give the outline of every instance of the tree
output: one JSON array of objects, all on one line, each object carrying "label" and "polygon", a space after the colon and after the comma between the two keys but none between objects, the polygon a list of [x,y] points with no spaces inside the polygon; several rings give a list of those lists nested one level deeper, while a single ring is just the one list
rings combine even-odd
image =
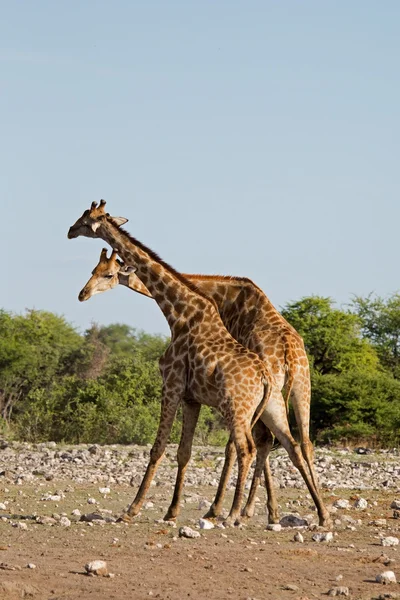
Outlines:
[{"label": "tree", "polygon": [[357,314],[360,319],[363,333],[372,343],[375,347],[382,365],[390,371],[396,379],[400,379],[400,294],[396,293],[386,300],[378,296],[374,298],[370,295],[366,298],[359,297],[355,297],[352,304]]},{"label": "tree", "polygon": [[282,310],[282,314],[303,338],[310,362],[315,371],[321,374],[336,374],[354,369],[376,369],[378,365],[378,357],[368,340],[363,339],[361,333],[361,322],[357,315],[334,308],[332,299],[315,296],[309,296],[290,304]]},{"label": "tree", "polygon": [[57,376],[61,376],[70,370],[72,358],[78,351],[83,344],[83,340],[73,327],[66,323],[63,318],[48,312],[42,311],[29,310],[25,315],[13,315],[4,311],[0,311],[0,413],[4,420],[9,421],[21,398],[27,396],[33,389],[50,387]]}]

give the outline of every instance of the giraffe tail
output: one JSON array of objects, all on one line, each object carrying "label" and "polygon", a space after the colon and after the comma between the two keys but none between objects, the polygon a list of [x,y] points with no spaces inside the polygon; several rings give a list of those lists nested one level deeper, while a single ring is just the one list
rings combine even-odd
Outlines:
[{"label": "giraffe tail", "polygon": [[262,399],[255,412],[252,419],[252,428],[263,413],[266,407],[271,395],[272,391],[272,382],[270,377],[264,374],[262,381],[264,387],[264,391]]},{"label": "giraffe tail", "polygon": [[287,382],[285,386],[285,392],[284,397],[286,409],[287,416],[289,416],[289,402],[292,389],[294,381],[294,377],[292,372],[289,371],[289,374]]}]

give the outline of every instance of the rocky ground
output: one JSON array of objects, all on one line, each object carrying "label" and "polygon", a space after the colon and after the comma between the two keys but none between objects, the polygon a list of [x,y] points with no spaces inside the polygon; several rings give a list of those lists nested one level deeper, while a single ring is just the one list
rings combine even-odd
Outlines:
[{"label": "rocky ground", "polygon": [[[400,598],[400,587],[394,579],[400,576],[397,559],[400,534],[400,454],[395,450],[370,453],[364,449],[330,451],[323,449],[316,451],[316,464],[325,501],[332,513],[333,527],[331,531],[320,531],[310,498],[296,470],[292,467],[283,450],[274,451],[271,461],[283,524],[303,523],[302,527],[275,527],[266,531],[265,491],[259,489],[256,517],[239,528],[224,528],[221,521],[201,522],[200,518],[213,498],[223,462],[223,449],[195,447],[187,475],[180,517],[176,525],[160,521],[170,502],[176,471],[176,447],[170,446],[158,472],[142,512],[133,524],[116,523],[116,518],[133,498],[147,464],[149,448],[134,446],[58,446],[52,443],[35,445],[0,442],[0,598],[34,598],[38,600],[115,599],[213,599],[237,598],[245,600],[279,599],[308,600],[330,596],[340,596],[363,600],[378,598]],[[234,474],[226,501],[226,512],[232,499]]]}]

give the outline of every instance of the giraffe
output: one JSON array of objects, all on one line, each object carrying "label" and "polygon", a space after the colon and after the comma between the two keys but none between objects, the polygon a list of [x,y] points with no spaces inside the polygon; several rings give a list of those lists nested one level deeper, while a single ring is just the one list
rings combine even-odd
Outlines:
[{"label": "giraffe", "polygon": [[[243,345],[254,350],[274,375],[278,386],[285,389],[286,403],[291,395],[301,439],[301,448],[309,469],[315,487],[318,491],[318,482],[313,463],[313,447],[309,437],[310,393],[310,382],[309,365],[302,338],[274,307],[263,291],[249,279],[236,277],[184,274],[185,278],[193,282],[198,288],[215,301],[225,326],[232,335]],[[92,276],[78,295],[80,301],[88,300],[92,295],[112,289],[118,284],[151,298],[150,292],[136,275],[133,268],[118,260],[116,251],[107,258],[107,249],[102,249],[98,263],[92,272]],[[268,456],[272,443],[271,435],[260,420],[256,422],[253,433],[257,449],[257,462],[250,492],[243,514],[246,518],[254,515],[256,492],[263,466],[267,493],[268,519],[270,523],[279,522],[278,509],[269,466]],[[226,460],[215,500],[205,516],[214,518],[220,514],[225,490],[234,459],[234,446],[230,440],[226,450]],[[171,505],[165,518],[176,517],[179,504],[179,497],[176,502]]]},{"label": "giraffe", "polygon": [[321,501],[308,472],[299,446],[292,437],[288,426],[285,402],[274,380],[259,357],[252,351],[240,345],[228,332],[222,322],[215,303],[194,285],[161,259],[158,255],[131,236],[121,226],[128,221],[121,217],[111,217],[105,210],[105,200],[98,205],[94,202],[70,228],[68,234],[70,239],[80,236],[102,238],[121,256],[125,263],[135,268],[139,279],[144,283],[166,318],[171,330],[171,343],[159,361],[163,380],[160,423],[150,455],[150,460],[144,477],[134,500],[127,510],[128,519],[138,514],[148,489],[163,455],[178,405],[185,398],[191,413],[191,422],[183,427],[188,431],[194,431],[201,403],[218,409],[228,426],[238,456],[238,477],[234,498],[227,521],[235,522],[239,519],[245,481],[255,449],[250,427],[259,417],[278,439],[288,452],[291,459],[302,475],[317,507],[320,523],[324,524],[329,520],[329,516]]}]

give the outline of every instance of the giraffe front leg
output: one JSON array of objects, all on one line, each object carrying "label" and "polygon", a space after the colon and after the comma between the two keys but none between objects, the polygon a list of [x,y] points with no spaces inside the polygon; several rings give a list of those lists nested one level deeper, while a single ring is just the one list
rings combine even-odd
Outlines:
[{"label": "giraffe front leg", "polygon": [[234,498],[230,512],[225,522],[228,524],[238,524],[240,521],[240,514],[244,493],[245,485],[249,469],[255,453],[255,445],[251,433],[251,429],[249,424],[243,427],[236,426],[233,433],[237,454],[238,464],[238,475]]},{"label": "giraffe front leg", "polygon": [[219,483],[215,498],[211,506],[208,511],[204,516],[206,518],[214,518],[220,515],[222,509],[222,505],[226,490],[226,489],[230,474],[232,470],[235,458],[236,450],[232,436],[231,436],[225,448],[225,460]]},{"label": "giraffe front leg", "polygon": [[177,455],[178,469],[173,498],[166,514],[163,520],[175,520],[179,514],[180,506],[180,502],[186,469],[191,456],[192,445],[195,430],[198,420],[201,406],[198,402],[184,401],[182,406],[183,410],[183,415],[182,432]]},{"label": "giraffe front leg", "polygon": [[168,385],[164,382],[162,394],[161,412],[160,421],[155,441],[150,453],[150,459],[144,476],[138,491],[134,500],[129,507],[126,513],[121,518],[121,520],[128,522],[139,513],[150,485],[158,466],[162,459],[179,403],[181,401],[183,393],[183,388],[177,389],[176,384],[172,389],[168,389]]}]

